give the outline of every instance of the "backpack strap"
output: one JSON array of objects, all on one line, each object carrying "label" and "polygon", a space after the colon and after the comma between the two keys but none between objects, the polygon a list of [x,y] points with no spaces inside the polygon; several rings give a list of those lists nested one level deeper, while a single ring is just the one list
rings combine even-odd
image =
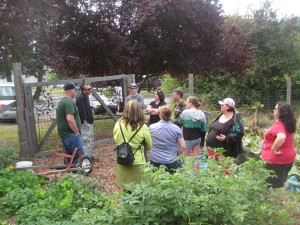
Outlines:
[{"label": "backpack strap", "polygon": [[120,129],[122,133],[123,138],[125,143],[129,143],[138,132],[142,127],[142,124],[139,128],[133,135],[129,140],[130,141],[126,142],[125,138],[121,125],[120,121],[119,123]]}]

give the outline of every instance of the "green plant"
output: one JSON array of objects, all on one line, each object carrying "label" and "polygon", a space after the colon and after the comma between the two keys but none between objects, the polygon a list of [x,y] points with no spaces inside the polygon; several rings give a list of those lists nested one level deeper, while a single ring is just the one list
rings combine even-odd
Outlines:
[{"label": "green plant", "polygon": [[168,74],[163,74],[162,77],[163,82],[162,83],[161,88],[164,92],[165,93],[173,93],[173,89],[174,90],[178,88],[182,90],[183,92],[187,92],[188,90],[188,84],[187,80],[179,80],[175,78]]},{"label": "green plant", "polygon": [[17,150],[15,148],[11,147],[0,147],[0,168],[4,168],[9,166],[10,165],[14,165],[19,158],[19,154]]},{"label": "green plant", "polygon": [[40,220],[46,223],[61,222],[66,224],[70,220],[72,216],[78,209],[91,208],[96,207],[98,203],[102,201],[104,194],[102,191],[103,187],[96,180],[78,175],[74,174],[70,174],[62,180],[55,179],[55,180],[47,185],[47,189],[39,189],[35,191],[35,201],[23,206],[16,213],[16,221],[28,224],[40,224]]},{"label": "green plant", "polygon": [[[288,220],[287,216],[281,211],[279,206],[273,205],[267,200],[272,194],[267,187],[265,183],[265,179],[270,173],[263,168],[263,161],[250,160],[238,167],[228,168],[233,159],[225,158],[221,158],[219,162],[212,160],[209,161],[209,170],[202,170],[194,171],[189,165],[178,173],[172,175],[164,171],[164,169],[156,169],[151,167],[145,166],[144,171],[150,178],[150,182],[127,186],[132,190],[132,194],[125,194],[121,197],[125,212],[116,224],[205,224],[273,224],[271,223],[283,224]],[[231,176],[225,175],[225,171],[230,172]]]},{"label": "green plant", "polygon": [[262,142],[263,141],[262,136],[254,135],[251,133],[245,133],[244,137],[243,138],[243,146],[246,151],[250,151],[254,153],[259,154],[261,152]]}]

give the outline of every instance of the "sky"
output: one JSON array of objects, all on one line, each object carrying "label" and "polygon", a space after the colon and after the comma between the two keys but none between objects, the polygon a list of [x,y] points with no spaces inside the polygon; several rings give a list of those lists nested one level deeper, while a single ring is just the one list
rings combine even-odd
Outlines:
[{"label": "sky", "polygon": [[[221,2],[223,6],[223,9],[226,15],[230,15],[237,14],[242,15],[246,14],[247,10],[247,8],[256,9],[260,8],[260,7],[264,1],[260,0],[220,0],[220,4]],[[290,16],[294,15],[295,16],[300,16],[300,1],[298,0],[273,0],[272,3],[272,9],[277,11],[278,18],[286,16],[284,15]]]}]

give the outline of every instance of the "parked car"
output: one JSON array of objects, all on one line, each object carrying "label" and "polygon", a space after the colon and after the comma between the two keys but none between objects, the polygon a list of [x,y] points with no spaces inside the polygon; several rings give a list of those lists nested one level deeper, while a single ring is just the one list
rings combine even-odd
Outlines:
[{"label": "parked car", "polygon": [[[105,109],[100,103],[92,94],[89,95],[90,105],[92,109],[95,114],[106,113],[106,111]],[[117,104],[108,99],[103,93],[97,93],[108,107],[115,115],[117,111]]]},{"label": "parked car", "polygon": [[112,101],[117,104],[117,111],[119,112],[123,112],[124,107],[123,98],[122,87],[120,86],[116,86],[113,88]]},{"label": "parked car", "polygon": [[[1,83],[0,86],[0,109],[4,108],[5,106],[14,102],[15,102],[15,100],[11,100],[13,99],[8,100],[7,97],[12,97],[16,96],[15,88],[14,83]],[[4,111],[5,112],[0,113],[0,119],[3,120],[12,120],[17,121],[17,115],[16,106],[14,106],[8,110]],[[6,100],[5,98],[6,96]]]},{"label": "parked car", "polygon": [[153,81],[152,84],[152,88],[155,90],[161,86],[162,84],[162,80],[158,79],[157,79]]}]

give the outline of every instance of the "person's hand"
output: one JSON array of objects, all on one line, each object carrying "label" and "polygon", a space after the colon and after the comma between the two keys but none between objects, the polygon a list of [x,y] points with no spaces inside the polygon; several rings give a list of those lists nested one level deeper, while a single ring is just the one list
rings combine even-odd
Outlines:
[{"label": "person's hand", "polygon": [[276,155],[281,155],[283,153],[280,151],[271,151]]},{"label": "person's hand", "polygon": [[221,141],[219,142],[224,142],[226,140],[226,136],[223,134],[218,135],[216,136],[217,140]]}]

